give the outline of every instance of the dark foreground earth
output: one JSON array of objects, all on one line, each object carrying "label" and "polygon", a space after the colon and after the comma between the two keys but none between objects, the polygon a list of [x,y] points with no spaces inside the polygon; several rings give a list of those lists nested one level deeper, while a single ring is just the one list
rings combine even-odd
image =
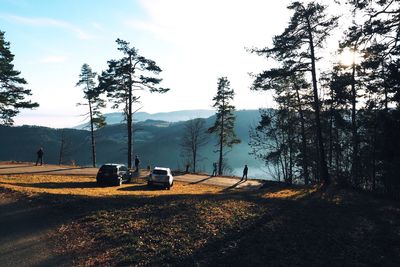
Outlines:
[{"label": "dark foreground earth", "polygon": [[7,266],[157,266],[161,265],[184,266],[400,266],[400,208],[398,203],[347,190],[332,187],[322,191],[315,187],[291,187],[272,182],[259,189],[249,190],[242,188],[216,186],[194,182],[178,182],[170,191],[157,188],[149,188],[142,179],[120,187],[97,187],[93,177],[59,175],[20,174],[16,175],[0,175],[0,266]]}]

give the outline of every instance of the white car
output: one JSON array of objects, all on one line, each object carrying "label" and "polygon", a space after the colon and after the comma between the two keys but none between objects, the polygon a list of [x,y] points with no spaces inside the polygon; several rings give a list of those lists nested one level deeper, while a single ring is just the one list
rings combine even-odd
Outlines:
[{"label": "white car", "polygon": [[151,172],[148,177],[148,183],[147,181],[148,186],[156,185],[160,185],[165,187],[169,190],[173,185],[173,176],[172,176],[170,168],[159,167],[155,167]]}]

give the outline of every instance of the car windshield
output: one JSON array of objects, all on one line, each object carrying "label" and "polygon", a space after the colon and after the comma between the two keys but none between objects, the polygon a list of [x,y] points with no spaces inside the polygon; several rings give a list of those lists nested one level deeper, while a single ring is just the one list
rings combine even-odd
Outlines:
[{"label": "car windshield", "polygon": [[128,170],[125,166],[121,166],[120,169],[120,171],[128,171]]},{"label": "car windshield", "polygon": [[153,174],[160,175],[167,175],[168,174],[166,170],[161,170],[155,169],[154,171],[153,169]]},{"label": "car windshield", "polygon": [[102,166],[100,169],[101,172],[106,173],[112,173],[116,172],[116,166],[104,165],[106,166]]}]

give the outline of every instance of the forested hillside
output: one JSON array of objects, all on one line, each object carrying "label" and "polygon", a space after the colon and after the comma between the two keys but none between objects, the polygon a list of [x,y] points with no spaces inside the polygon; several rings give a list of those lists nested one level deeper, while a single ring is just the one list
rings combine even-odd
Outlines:
[{"label": "forested hillside", "polygon": [[[90,165],[91,160],[90,143],[90,135],[88,131],[75,129],[56,129],[34,126],[26,126],[14,127],[0,126],[0,160],[34,161],[36,157],[36,152],[40,146],[43,146],[45,153],[44,157],[45,163],[59,164],[60,160],[60,151],[62,154],[61,162],[67,164]],[[174,123],[154,120],[148,120],[143,122],[139,122],[134,125],[135,140],[134,147],[134,153],[139,155],[142,163],[142,167],[160,165],[183,169],[185,164],[181,155],[181,139],[183,134],[185,122],[178,122]],[[101,129],[96,132],[97,154],[98,164],[110,162],[126,163],[126,136],[124,124],[113,124]],[[262,164],[249,155],[249,128],[259,122],[259,110],[254,110],[236,111],[236,131],[238,136],[242,141],[239,145],[235,146],[231,152],[227,154],[228,165],[232,168],[242,168],[245,163],[255,167]],[[199,171],[210,171],[212,164],[216,159],[214,138],[211,134],[208,144],[200,151]],[[206,119],[206,127],[210,127],[216,118],[213,116]],[[60,149],[63,140],[64,148]]]},{"label": "forested hillside", "polygon": [[[164,112],[156,113],[152,114],[145,112],[139,112],[135,113],[133,118],[135,122],[140,122],[148,120],[160,120],[170,122],[175,122],[186,121],[195,118],[207,118],[215,114],[215,111],[211,110],[180,110],[182,111]],[[108,125],[116,124],[120,124],[124,121],[124,117],[123,113],[119,112],[110,113],[104,114],[106,121]],[[88,128],[88,124],[84,123],[73,127],[76,129],[83,129]]]}]

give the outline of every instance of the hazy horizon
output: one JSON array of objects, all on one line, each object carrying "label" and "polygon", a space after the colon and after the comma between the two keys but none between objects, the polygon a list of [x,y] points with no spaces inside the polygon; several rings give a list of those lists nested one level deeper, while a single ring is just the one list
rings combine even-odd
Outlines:
[{"label": "hazy horizon", "polygon": [[[140,94],[142,103],[136,106],[140,111],[153,113],[192,109],[212,109],[212,99],[216,93],[218,77],[225,76],[229,79],[236,94],[233,103],[237,109],[255,109],[274,106],[271,94],[266,92],[255,92],[250,90],[252,79],[249,74],[261,72],[270,63],[264,58],[249,53],[245,48],[270,46],[273,36],[280,33],[286,26],[291,14],[286,7],[290,1],[269,2],[260,0],[217,1],[151,0],[137,0],[112,2],[103,0],[72,1],[60,1],[0,0],[1,7],[0,20],[2,24],[0,30],[5,31],[5,40],[10,42],[11,53],[15,54],[14,66],[28,82],[27,88],[31,89],[33,95],[29,98],[39,103],[40,107],[34,110],[23,110],[15,119],[15,125],[38,125],[52,127],[71,127],[83,122],[82,114],[88,112],[82,107],[77,107],[76,103],[83,101],[82,89],[74,86],[78,80],[82,64],[88,63],[95,72],[99,73],[107,68],[107,60],[121,58],[115,40],[119,37],[138,49],[140,54],[156,61],[163,71],[159,77],[163,79],[162,86],[171,88],[170,92],[162,95],[146,93]],[[104,113],[117,112],[109,107],[104,110]],[[324,0],[335,8],[335,3]]]}]

